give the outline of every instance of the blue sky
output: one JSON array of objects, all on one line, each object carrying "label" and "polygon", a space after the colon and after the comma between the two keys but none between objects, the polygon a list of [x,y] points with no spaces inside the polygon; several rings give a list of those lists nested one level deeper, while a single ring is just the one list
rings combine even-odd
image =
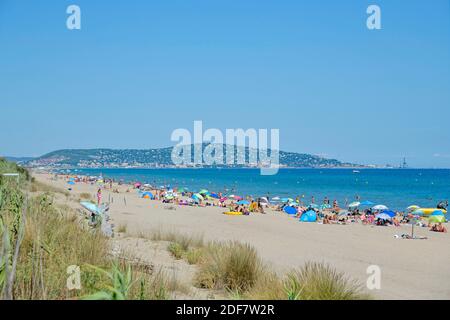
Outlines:
[{"label": "blue sky", "polygon": [[[62,148],[148,148],[172,145],[170,135],[175,128],[192,129],[194,120],[203,120],[205,128],[279,128],[281,150],[318,154],[353,162],[398,164],[405,155],[410,165],[428,167],[450,167],[450,6],[448,0],[407,0],[372,1],[226,0],[103,1],[97,0],[43,1],[0,0],[0,154],[14,156],[34,156]],[[82,30],[69,31],[66,27],[66,7],[71,4],[79,5],[82,12]],[[366,7],[371,4],[380,5],[382,14],[382,31],[366,29]]]}]

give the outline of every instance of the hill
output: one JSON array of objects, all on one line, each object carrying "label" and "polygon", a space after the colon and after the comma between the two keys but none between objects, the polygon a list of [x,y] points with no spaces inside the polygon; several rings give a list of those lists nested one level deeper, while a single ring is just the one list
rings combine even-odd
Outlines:
[{"label": "hill", "polygon": [[[54,151],[37,158],[31,160],[27,162],[27,166],[34,167],[71,168],[106,168],[129,167],[143,168],[160,167],[175,167],[171,158],[173,146],[167,148],[145,149],[67,149]],[[360,165],[342,162],[335,159],[331,159],[309,154],[279,151],[280,166],[285,167],[320,167],[324,168],[345,167],[359,167]],[[247,167],[250,165],[213,165],[216,167]],[[245,147],[245,156],[248,160],[251,149]],[[226,145],[222,145],[224,158],[226,156]],[[237,153],[235,148],[235,162]],[[193,155],[194,146],[192,145],[192,153]],[[202,145],[203,149],[208,145]]]}]

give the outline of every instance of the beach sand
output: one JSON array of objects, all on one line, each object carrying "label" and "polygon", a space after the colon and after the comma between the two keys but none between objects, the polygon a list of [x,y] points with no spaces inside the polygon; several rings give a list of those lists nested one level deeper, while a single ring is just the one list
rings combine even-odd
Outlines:
[{"label": "beach sand", "polygon": [[[109,212],[115,226],[126,225],[128,233],[150,233],[155,230],[176,231],[182,233],[203,235],[206,240],[236,240],[253,245],[267,264],[280,273],[302,265],[308,261],[326,262],[347,275],[365,284],[368,277],[367,268],[373,264],[381,268],[381,289],[368,291],[376,298],[383,299],[450,299],[450,233],[431,233],[427,228],[415,227],[415,235],[429,237],[425,240],[394,239],[395,234],[411,233],[411,226],[388,227],[365,226],[360,224],[342,225],[323,225],[315,223],[302,223],[282,213],[270,211],[266,214],[252,214],[248,216],[229,216],[222,214],[224,208],[212,207],[196,207],[180,206],[139,198],[136,191],[131,188],[129,193],[125,192],[128,186],[120,186],[120,193],[113,193],[108,190],[103,189],[103,201],[111,201]],[[34,177],[39,181],[65,190],[69,187],[64,179],[53,180],[52,175],[33,173]],[[74,197],[82,193],[89,193],[94,198],[98,186],[81,183],[71,186]],[[72,200],[68,205],[79,208],[78,204]],[[175,210],[167,210],[174,206]]]}]

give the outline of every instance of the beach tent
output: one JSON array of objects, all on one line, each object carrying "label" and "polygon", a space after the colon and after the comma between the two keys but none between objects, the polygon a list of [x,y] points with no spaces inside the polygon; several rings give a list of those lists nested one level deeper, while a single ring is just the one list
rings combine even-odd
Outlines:
[{"label": "beach tent", "polygon": [[371,208],[378,211],[384,210],[388,210],[389,208],[387,206],[383,205],[377,205]]},{"label": "beach tent", "polygon": [[150,199],[154,199],[154,195],[150,192],[145,192],[143,193],[142,194],[142,198]]},{"label": "beach tent", "polygon": [[304,212],[301,216],[299,220],[299,221],[304,222],[315,222],[317,219],[317,215],[315,211],[311,210]]},{"label": "beach tent", "polygon": [[285,213],[292,215],[297,213],[297,209],[291,206],[285,206],[283,210],[284,210]]}]

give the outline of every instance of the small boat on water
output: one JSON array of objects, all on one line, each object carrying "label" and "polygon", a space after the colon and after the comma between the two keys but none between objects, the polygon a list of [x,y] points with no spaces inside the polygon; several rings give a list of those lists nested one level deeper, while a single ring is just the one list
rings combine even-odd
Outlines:
[{"label": "small boat on water", "polygon": [[358,170],[353,170],[353,173],[360,173],[360,171]]}]

